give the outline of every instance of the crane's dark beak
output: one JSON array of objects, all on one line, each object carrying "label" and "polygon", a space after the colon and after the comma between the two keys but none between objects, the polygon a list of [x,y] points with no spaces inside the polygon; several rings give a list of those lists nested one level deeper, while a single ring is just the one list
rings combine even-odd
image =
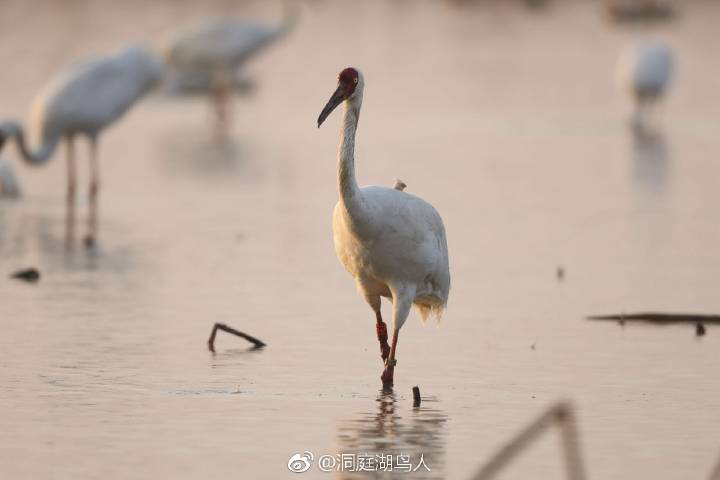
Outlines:
[{"label": "crane's dark beak", "polygon": [[334,93],[323,109],[318,118],[318,129],[321,125],[330,114],[345,98],[344,91],[340,84]]}]

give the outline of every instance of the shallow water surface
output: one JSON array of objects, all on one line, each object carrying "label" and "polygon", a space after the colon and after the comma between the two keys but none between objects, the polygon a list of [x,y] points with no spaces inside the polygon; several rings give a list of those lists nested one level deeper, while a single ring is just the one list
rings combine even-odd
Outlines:
[{"label": "shallow water surface", "polygon": [[[715,128],[720,111],[720,65],[707,59],[707,46],[716,41],[720,9],[713,2],[687,2],[678,21],[659,27],[618,27],[607,22],[593,2],[555,2],[538,11],[510,2],[318,2],[306,4],[298,29],[251,64],[246,73],[258,84],[254,94],[238,98],[231,143],[214,144],[208,108],[203,100],[150,97],[104,134],[101,144],[102,187],[96,248],[83,247],[89,212],[82,188],[75,211],[64,206],[65,168],[62,152],[43,168],[26,168],[7,147],[2,156],[14,162],[24,191],[23,199],[0,202],[0,262],[2,274],[37,265],[43,277],[36,285],[0,279],[0,471],[2,478],[285,478],[291,455],[312,452],[315,463],[301,478],[357,478],[351,472],[322,473],[315,462],[323,455],[401,454],[424,459],[430,471],[379,473],[375,477],[466,479],[507,440],[558,398],[575,404],[589,478],[706,478],[720,453],[717,364],[720,359],[720,331],[712,327],[699,339],[691,327],[653,327],[585,322],[585,315],[640,310],[718,312],[717,273],[720,269],[720,225],[717,220],[720,141]],[[449,307],[441,323],[422,325],[414,312],[400,336],[394,392],[380,392],[381,363],[372,314],[335,258],[330,223],[336,198],[335,167],[338,113],[317,130],[315,118],[334,88],[336,72],[351,64],[363,69],[367,84],[356,153],[360,183],[390,185],[397,176],[441,211],[448,233],[453,284]],[[5,1],[0,22],[0,63],[7,66],[0,80],[1,116],[27,117],[29,102],[51,73],[80,58],[117,48],[130,40],[153,43],[214,13],[250,14],[273,21],[281,8],[271,3],[89,2],[60,8],[56,2]],[[679,75],[653,135],[634,137],[627,127],[628,99],[611,83],[615,59],[624,44],[649,34],[669,39],[677,55]],[[504,478],[562,478],[564,471],[556,433],[549,433],[504,472]],[[241,340],[219,332],[214,355],[205,345],[214,322],[223,322],[267,341],[268,348],[253,351]],[[419,385],[425,401],[413,409],[411,387]],[[80,144],[81,187],[86,179],[85,148]],[[558,265],[565,267],[564,281],[555,279]]]}]

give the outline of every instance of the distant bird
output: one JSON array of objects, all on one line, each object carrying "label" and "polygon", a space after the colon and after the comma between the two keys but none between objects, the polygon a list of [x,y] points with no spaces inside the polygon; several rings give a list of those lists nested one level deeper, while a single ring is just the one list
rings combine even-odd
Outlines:
[{"label": "distant bird", "polygon": [[635,104],[634,123],[635,127],[642,127],[647,113],[663,96],[670,85],[673,75],[673,56],[669,46],[661,42],[646,42],[628,50],[622,54],[618,63],[618,79],[622,86],[629,89],[634,98]]},{"label": "distant bird", "polygon": [[[338,154],[338,172],[337,177],[340,199],[334,210],[333,229],[336,253],[340,261],[356,281],[358,288],[376,315],[376,330],[385,367],[381,378],[385,386],[392,385],[399,331],[407,319],[412,305],[417,307],[424,320],[432,313],[439,317],[447,303],[450,287],[449,261],[445,229],[440,215],[430,204],[419,198],[395,188],[376,186],[359,187],[355,177],[354,158],[355,137],[363,96],[364,81],[361,73],[355,68],[346,68],[339,75],[337,88],[318,118],[318,128],[339,104],[344,103],[344,108]],[[381,296],[391,299],[393,306],[393,331],[392,346],[387,343],[387,329],[381,315]]]},{"label": "distant bird", "polygon": [[73,143],[75,135],[86,135],[90,142],[90,160],[91,174],[89,194],[91,201],[95,199],[99,190],[99,169],[97,155],[98,138],[102,130],[117,120],[139,99],[161,79],[163,66],[149,53],[139,47],[129,47],[113,55],[92,60],[72,67],[59,76],[35,97],[31,109],[30,131],[32,136],[41,141],[37,149],[31,150],[27,143],[24,128],[15,121],[0,122],[0,134],[14,139],[22,157],[28,163],[34,165],[43,164],[49,160],[61,140],[65,140],[68,147],[68,199],[74,198],[76,187],[75,161]]},{"label": "distant bird", "polygon": [[668,20],[672,18],[675,12],[669,2],[662,0],[604,0],[605,11],[609,18],[616,21],[621,22],[653,21]]},{"label": "distant bird", "polygon": [[166,61],[175,75],[175,81],[177,89],[209,91],[212,104],[216,113],[218,129],[223,133],[228,127],[230,112],[230,100],[238,69],[258,52],[290,31],[296,23],[298,16],[298,8],[295,2],[287,1],[283,20],[277,27],[243,19],[223,18],[214,19],[175,40],[166,51]]}]

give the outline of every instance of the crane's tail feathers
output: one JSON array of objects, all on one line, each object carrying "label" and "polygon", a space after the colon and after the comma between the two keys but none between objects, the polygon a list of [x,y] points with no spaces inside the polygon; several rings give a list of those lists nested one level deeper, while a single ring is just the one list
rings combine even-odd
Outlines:
[{"label": "crane's tail feathers", "polygon": [[438,323],[440,322],[441,318],[446,306],[445,304],[416,303],[414,304],[420,315],[424,325],[430,317],[435,317]]}]

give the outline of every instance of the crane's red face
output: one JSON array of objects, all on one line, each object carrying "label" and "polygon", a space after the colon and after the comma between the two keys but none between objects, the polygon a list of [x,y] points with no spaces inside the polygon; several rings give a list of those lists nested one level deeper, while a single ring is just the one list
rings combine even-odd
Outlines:
[{"label": "crane's red face", "polygon": [[359,81],[359,74],[357,70],[349,67],[343,70],[338,77],[338,87],[322,111],[318,119],[318,128],[329,115],[338,105],[352,96],[355,91]]}]

